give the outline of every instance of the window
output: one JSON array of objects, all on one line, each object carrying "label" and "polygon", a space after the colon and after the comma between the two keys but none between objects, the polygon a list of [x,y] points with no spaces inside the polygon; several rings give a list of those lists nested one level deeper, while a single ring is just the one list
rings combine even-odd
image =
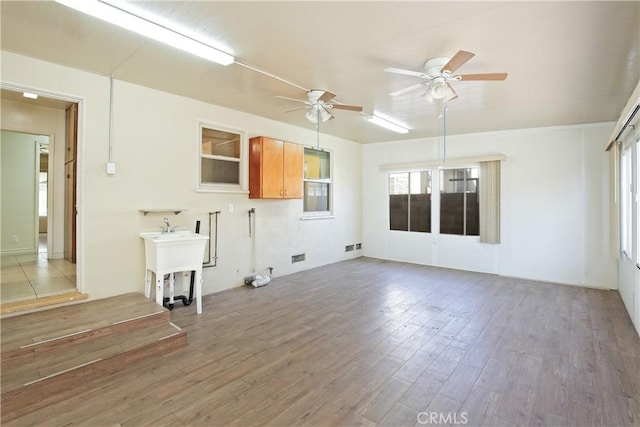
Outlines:
[{"label": "window", "polygon": [[303,208],[305,214],[330,213],[331,187],[331,167],[330,154],[328,151],[305,148],[304,153]]},{"label": "window", "polygon": [[622,157],[620,161],[620,241],[623,253],[640,267],[640,210],[638,206],[638,190],[640,187],[640,171],[638,167],[640,160],[640,147],[638,144],[639,138],[631,133],[622,148]]},{"label": "window", "polygon": [[468,235],[479,235],[479,215],[478,192],[479,171],[477,167],[472,168],[452,169],[441,170],[440,179],[440,233],[445,234]]},{"label": "window", "polygon": [[631,258],[633,253],[633,202],[634,198],[633,179],[632,145],[625,147],[622,153],[621,166],[621,229],[621,244],[622,252],[627,256]]},{"label": "window", "polygon": [[402,172],[389,174],[389,210],[390,230],[394,230],[420,232],[431,232],[431,171],[419,171],[417,172]]},{"label": "window", "polygon": [[201,123],[200,128],[200,148],[199,189],[219,191],[229,191],[246,189],[244,175],[245,149],[244,136],[243,132],[211,127]]}]

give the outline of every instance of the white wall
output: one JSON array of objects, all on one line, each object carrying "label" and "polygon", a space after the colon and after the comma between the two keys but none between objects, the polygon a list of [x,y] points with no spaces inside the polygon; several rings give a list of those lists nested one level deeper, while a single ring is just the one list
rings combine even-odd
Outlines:
[{"label": "white wall", "polygon": [[50,163],[49,176],[50,181],[48,203],[48,211],[52,220],[49,229],[52,235],[52,246],[49,251],[49,258],[62,258],[64,254],[64,190],[65,180],[64,173],[65,137],[65,111],[61,109],[50,108],[22,102],[2,99],[0,110],[2,129],[49,136]]},{"label": "white wall", "polygon": [[[145,216],[138,210],[149,208],[180,208],[188,211],[169,218],[178,227],[193,229],[196,220],[202,220],[202,232],[207,232],[208,212],[221,211],[219,222],[219,267],[205,269],[203,290],[206,294],[241,285],[243,278],[251,273],[252,242],[248,235],[248,209],[256,207],[256,266],[258,270],[272,266],[277,276],[361,255],[361,251],[344,253],[344,245],[361,242],[361,144],[325,135],[321,135],[321,145],[334,151],[334,219],[301,220],[302,200],[250,200],[246,194],[196,193],[199,140],[198,120],[219,123],[228,127],[246,130],[249,136],[265,135],[307,145],[315,143],[314,129],[297,128],[262,118],[116,80],[114,86],[113,153],[117,174],[107,176],[108,143],[109,78],[2,51],[2,78],[4,83],[77,98],[80,102],[78,162],[78,230],[79,236],[78,259],[80,290],[89,294],[89,298],[100,298],[144,289],[144,248],[138,232],[159,229],[163,215],[151,214]],[[306,252],[306,262],[291,264],[291,255]],[[235,212],[229,213],[230,203]]]},{"label": "white wall", "polygon": [[[390,231],[388,224],[388,198],[387,171],[381,170],[380,165],[438,160],[442,151],[442,138],[373,144],[363,146],[363,179],[368,186],[363,196],[363,208],[366,214],[363,220],[364,251],[367,256],[478,271],[545,281],[605,288],[616,288],[616,266],[608,251],[608,158],[601,146],[613,127],[613,123],[519,130],[490,133],[447,136],[447,159],[503,154],[508,158],[502,164],[501,245],[481,244],[478,237],[415,233]],[[436,206],[435,221],[439,218]]]}]

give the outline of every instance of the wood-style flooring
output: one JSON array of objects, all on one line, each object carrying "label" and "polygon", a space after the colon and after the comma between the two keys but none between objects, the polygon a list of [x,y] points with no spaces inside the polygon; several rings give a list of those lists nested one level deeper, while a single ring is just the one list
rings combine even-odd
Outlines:
[{"label": "wood-style flooring", "polygon": [[204,314],[195,315],[195,307],[178,304],[171,314],[172,321],[187,331],[188,346],[165,356],[137,364],[89,384],[78,381],[79,396],[36,411],[3,425],[10,426],[40,425],[133,426],[146,425],[201,426],[231,425],[246,426],[358,426],[470,425],[509,426],[625,426],[640,425],[640,340],[630,321],[618,293],[393,262],[362,258],[273,279],[270,285],[262,288],[243,287],[204,297]]}]

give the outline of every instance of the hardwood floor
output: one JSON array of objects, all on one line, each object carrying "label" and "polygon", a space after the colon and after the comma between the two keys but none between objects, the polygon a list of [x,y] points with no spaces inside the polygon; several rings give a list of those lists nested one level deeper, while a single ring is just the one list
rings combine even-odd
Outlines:
[{"label": "hardwood floor", "polygon": [[152,361],[140,363],[91,384],[78,382],[83,394],[29,414],[4,425],[132,425],[166,425],[375,426],[451,425],[622,426],[640,425],[640,341],[628,317],[618,293],[362,258],[273,279],[270,285],[262,288],[243,287],[204,297],[204,314],[197,316],[194,308],[178,304],[171,314],[173,322],[187,331],[189,346]]}]

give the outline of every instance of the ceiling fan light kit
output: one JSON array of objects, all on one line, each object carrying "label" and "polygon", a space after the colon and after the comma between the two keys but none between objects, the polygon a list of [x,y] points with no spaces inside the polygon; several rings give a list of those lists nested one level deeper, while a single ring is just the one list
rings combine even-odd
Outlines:
[{"label": "ceiling fan light kit", "polygon": [[318,124],[319,122],[323,123],[333,118],[333,116],[324,108],[318,108],[314,107],[306,112],[305,116],[310,122],[314,124]]}]

